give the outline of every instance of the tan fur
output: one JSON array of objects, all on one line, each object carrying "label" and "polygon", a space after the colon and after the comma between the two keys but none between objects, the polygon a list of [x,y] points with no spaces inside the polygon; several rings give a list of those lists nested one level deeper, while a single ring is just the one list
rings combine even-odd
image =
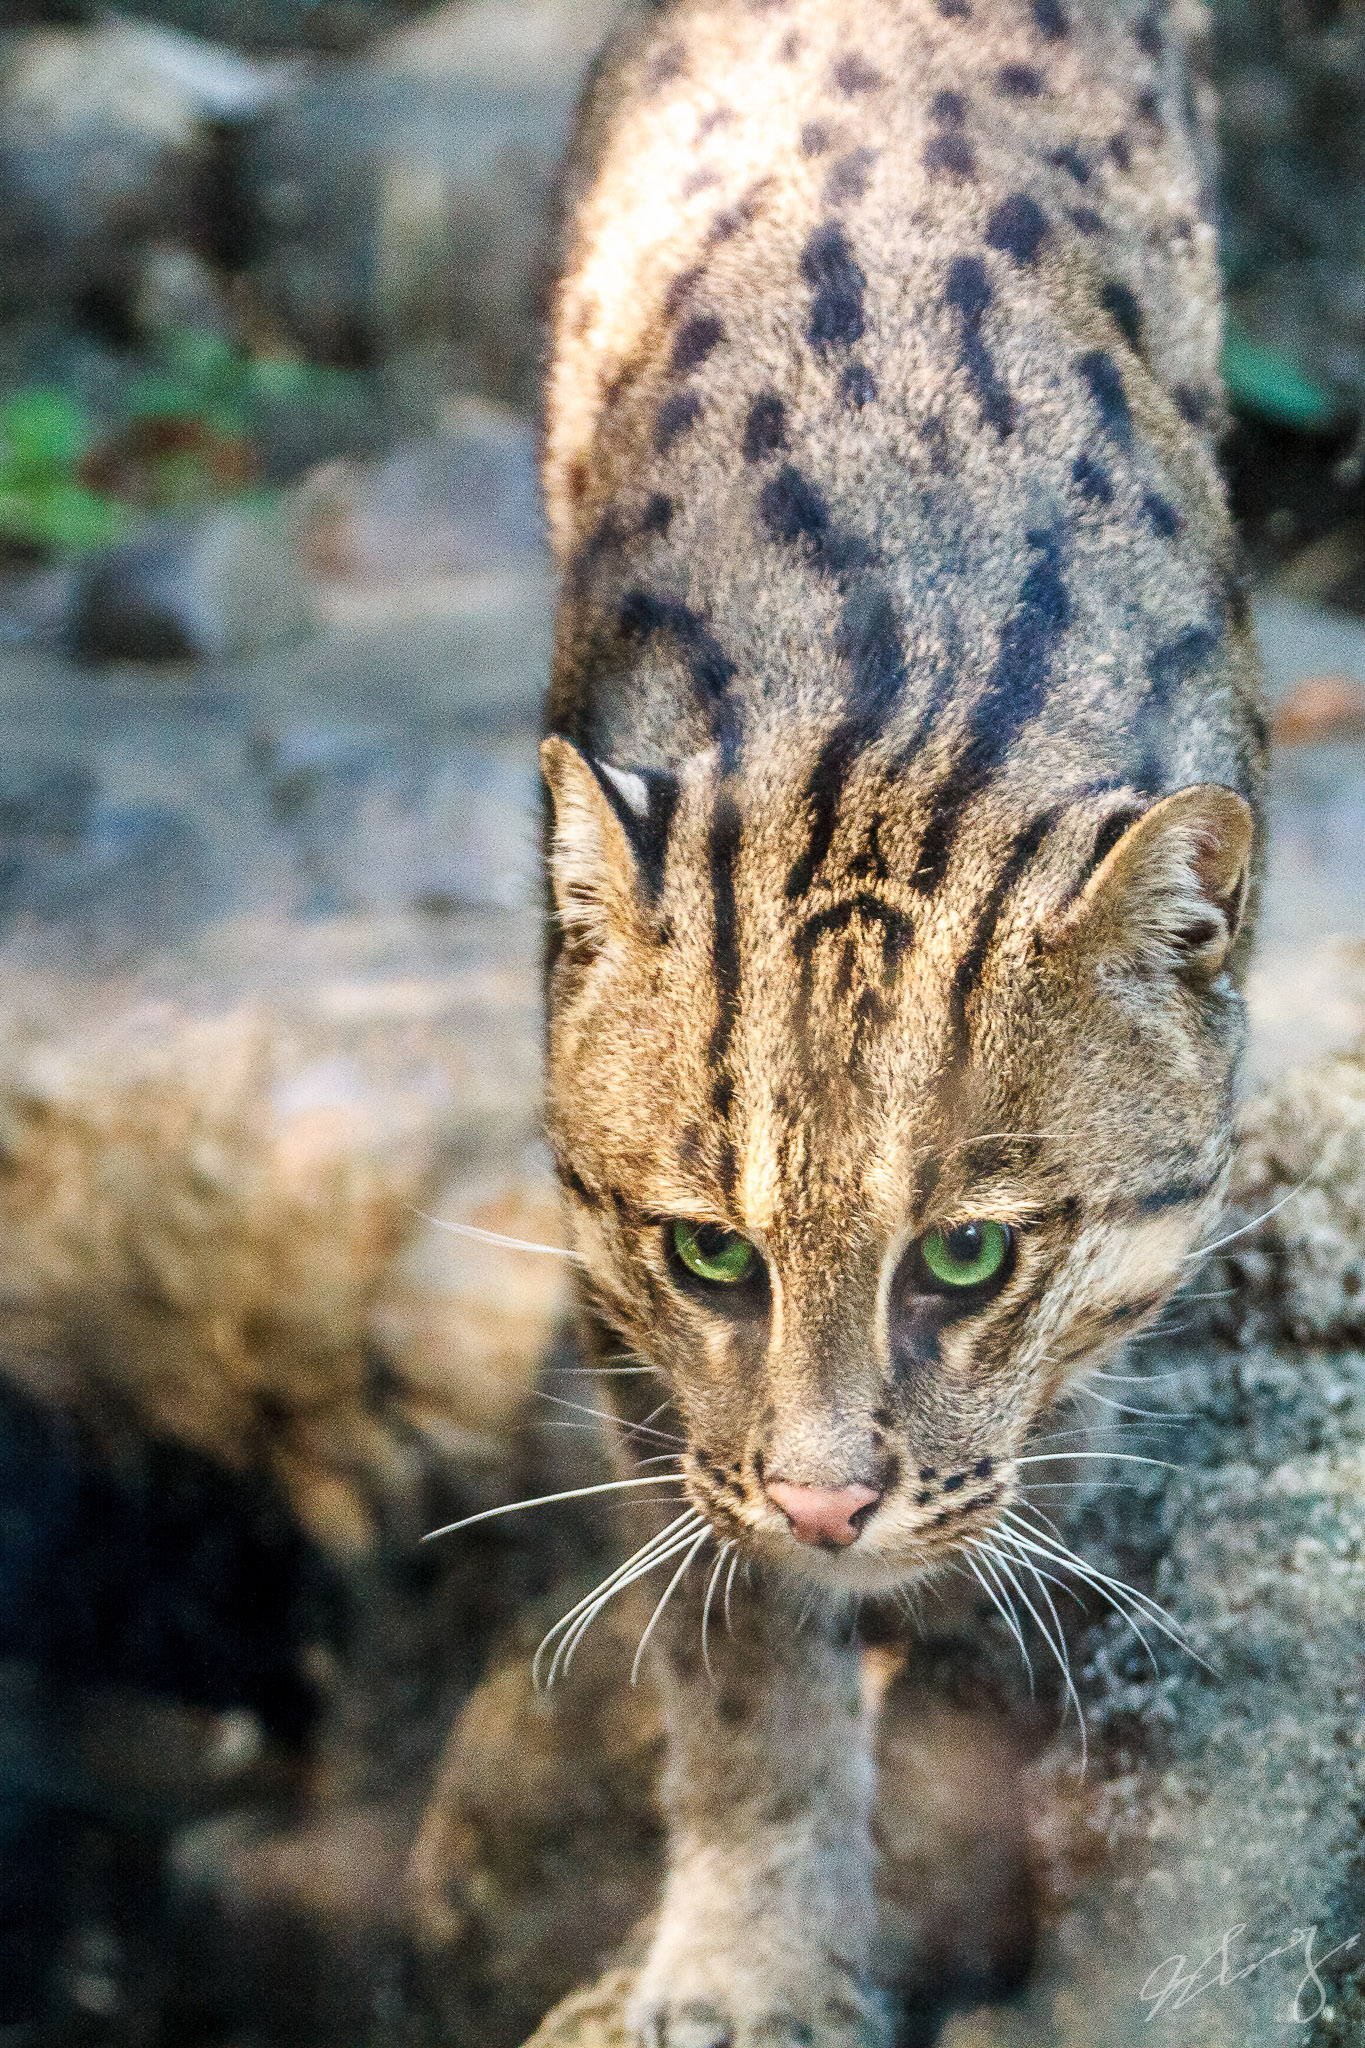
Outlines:
[{"label": "tan fur", "polygon": [[[643,1358],[663,1377],[690,1498],[752,1564],[773,1604],[793,1582],[830,1596],[894,1590],[948,1557],[1016,1497],[1028,1434],[1061,1389],[1162,1306],[1218,1213],[1226,1180],[1264,721],[1211,434],[1218,421],[1218,289],[1177,20],[1156,9],[1038,0],[798,0],[769,8],[688,0],[630,22],[589,95],[576,157],[547,401],[545,480],[563,586],[544,763],[552,799],[548,1121],[581,1259],[587,1342]],[[680,1593],[660,1634],[675,1690],[674,1875],[635,2022],[643,2038],[674,2044],[881,2040],[838,1891],[867,1855],[855,1734],[821,1716],[842,1653],[831,1639],[800,1661],[757,1601],[746,1642],[728,1648],[736,1710],[727,1722],[694,1678],[696,1607]],[[934,1324],[905,1278],[920,1235],[985,1216],[1013,1227],[1017,1259],[1002,1290],[974,1313]],[[767,1293],[742,1315],[680,1284],[666,1234],[674,1217],[743,1231],[763,1254]],[[765,1480],[882,1491],[854,1546],[800,1549]],[[802,1811],[800,1850],[769,1816],[779,1784]],[[756,1789],[741,1809],[734,1782],[740,1754]]]}]

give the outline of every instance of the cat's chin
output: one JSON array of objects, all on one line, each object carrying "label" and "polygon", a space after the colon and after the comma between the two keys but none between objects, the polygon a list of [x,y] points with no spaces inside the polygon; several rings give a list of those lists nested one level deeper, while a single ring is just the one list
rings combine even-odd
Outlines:
[{"label": "cat's chin", "polygon": [[885,1552],[861,1543],[845,1548],[828,1550],[780,1538],[763,1545],[763,1563],[804,1594],[817,1590],[837,1599],[892,1599],[933,1579],[951,1563],[951,1547],[917,1550],[914,1546]]}]

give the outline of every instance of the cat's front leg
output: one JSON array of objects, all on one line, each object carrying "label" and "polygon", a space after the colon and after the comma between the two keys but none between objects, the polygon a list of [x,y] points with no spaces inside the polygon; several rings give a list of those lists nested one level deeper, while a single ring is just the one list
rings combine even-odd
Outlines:
[{"label": "cat's front leg", "polygon": [[798,1606],[757,1586],[735,1601],[733,1634],[711,1634],[711,1673],[700,1658],[700,1600],[671,1602],[656,1659],[669,1737],[663,1794],[670,1835],[669,1870],[657,1929],[629,2017],[635,2037],[651,2048],[883,2048],[892,2032],[867,1973],[873,1928],[872,1856],[869,1831],[872,1766],[869,1715],[863,1701],[857,1652],[814,1620],[798,1630]]}]

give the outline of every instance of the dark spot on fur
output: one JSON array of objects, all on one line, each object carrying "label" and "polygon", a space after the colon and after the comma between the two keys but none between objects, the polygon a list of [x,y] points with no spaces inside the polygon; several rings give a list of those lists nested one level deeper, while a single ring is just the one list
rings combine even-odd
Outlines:
[{"label": "dark spot on fur", "polygon": [[1077,367],[1091,394],[1105,429],[1118,444],[1125,448],[1130,445],[1132,436],[1132,415],[1121,372],[1111,356],[1106,351],[1094,350],[1087,353],[1079,359]]},{"label": "dark spot on fur", "polygon": [[817,121],[805,123],[802,129],[799,143],[801,154],[808,159],[825,153],[831,146],[833,138],[831,131],[827,124]]},{"label": "dark spot on fur", "polygon": [[1002,67],[997,76],[998,88],[1008,96],[1018,98],[1035,98],[1042,94],[1044,83],[1041,73],[1033,66],[1021,63],[1011,63]]},{"label": "dark spot on fur", "polygon": [[955,129],[946,129],[931,135],[924,152],[924,165],[931,175],[943,174],[954,177],[968,179],[974,176],[976,165],[974,152],[965,135]]},{"label": "dark spot on fur", "polygon": [[967,1475],[963,1473],[954,1473],[945,1477],[942,1489],[944,1493],[950,1493],[960,1490],[965,1484]]},{"label": "dark spot on fur", "polygon": [[699,264],[689,267],[677,274],[670,284],[664,298],[664,309],[669,318],[674,318],[679,313],[704,273],[704,267]]},{"label": "dark spot on fur", "polygon": [[839,59],[832,68],[832,78],[837,89],[847,97],[851,98],[877,90],[886,83],[883,75],[859,53],[851,53]]},{"label": "dark spot on fur", "polygon": [[1159,60],[1163,53],[1164,40],[1160,24],[1154,11],[1148,11],[1134,26],[1132,33],[1137,46],[1142,53],[1153,60]]},{"label": "dark spot on fur", "polygon": [[821,493],[794,465],[788,464],[764,486],[759,499],[760,515],[767,530],[775,539],[789,543],[804,540],[820,544],[828,531],[829,523],[828,507]]},{"label": "dark spot on fur", "polygon": [[564,1187],[583,1205],[594,1210],[605,1208],[605,1198],[593,1191],[569,1163],[556,1156],[553,1163],[556,1176]]},{"label": "dark spot on fur", "polygon": [[1033,17],[1040,32],[1050,40],[1059,40],[1066,37],[1069,32],[1069,20],[1059,0],[1031,0]]},{"label": "dark spot on fur", "polygon": [[721,181],[719,172],[713,167],[701,166],[690,172],[684,179],[680,188],[681,196],[685,199],[690,198],[702,191],[719,185]]},{"label": "dark spot on fur", "polygon": [[648,67],[647,78],[650,85],[662,85],[680,76],[684,70],[686,54],[684,44],[675,41],[656,54]]},{"label": "dark spot on fur", "polygon": [[683,325],[676,336],[671,361],[672,370],[676,373],[684,373],[698,366],[705,360],[724,337],[723,323],[713,315],[695,315]]},{"label": "dark spot on fur", "polygon": [[1127,173],[1131,168],[1131,148],[1127,137],[1120,131],[1109,138],[1107,146],[1108,153],[1119,169]]},{"label": "dark spot on fur", "polygon": [[699,139],[703,139],[718,129],[733,124],[735,117],[734,110],[727,106],[717,106],[706,113],[699,121],[697,133]]},{"label": "dark spot on fur", "polygon": [[1055,167],[1064,171],[1079,185],[1088,184],[1091,174],[1090,166],[1074,143],[1068,143],[1055,150],[1049,160]]},{"label": "dark spot on fur", "polygon": [[1089,237],[1095,237],[1105,234],[1105,224],[1103,217],[1093,208],[1084,206],[1073,209],[1070,215],[1071,220],[1080,233]]},{"label": "dark spot on fur", "polygon": [[979,1460],[972,1469],[972,1476],[983,1480],[990,1477],[994,1469],[994,1463],[992,1458],[986,1456]]},{"label": "dark spot on fur", "polygon": [[1221,627],[1192,625],[1154,651],[1148,665],[1151,680],[1150,703],[1165,708],[1182,685],[1192,679],[1218,649],[1222,638]]},{"label": "dark spot on fur", "polygon": [[567,479],[568,494],[572,503],[580,503],[586,494],[589,480],[589,472],[587,462],[580,457],[574,460],[569,469]]},{"label": "dark spot on fur", "polygon": [[953,20],[967,20],[972,15],[969,0],[937,0],[938,11],[943,18]]},{"label": "dark spot on fur", "polygon": [[1034,262],[1048,230],[1047,218],[1035,201],[1026,194],[1017,192],[1009,195],[993,210],[987,223],[985,238],[988,246],[1007,254],[1023,266]]},{"label": "dark spot on fur", "polygon": [[804,40],[798,31],[791,30],[784,38],[778,50],[779,59],[784,62],[793,62],[800,54],[804,46]]},{"label": "dark spot on fur", "polygon": [[842,224],[834,220],[818,227],[808,240],[801,258],[802,275],[814,292],[806,333],[812,346],[821,354],[834,347],[848,346],[863,334],[866,279],[853,254],[851,245]]},{"label": "dark spot on fur", "polygon": [[1083,451],[1074,460],[1072,470],[1073,479],[1084,497],[1092,501],[1106,505],[1112,503],[1114,492],[1113,482],[1106,468]]},{"label": "dark spot on fur", "polygon": [[1135,98],[1135,112],[1146,127],[1159,133],[1163,126],[1163,116],[1159,98],[1156,92],[1150,89],[1142,89]]},{"label": "dark spot on fur", "polygon": [[745,426],[742,449],[746,461],[753,462],[785,448],[787,444],[785,410],[783,402],[775,392],[766,391],[758,394],[751,404]]},{"label": "dark spot on fur", "polygon": [[869,551],[861,539],[834,526],[825,500],[819,489],[792,464],[787,463],[764,486],[759,496],[759,514],[768,533],[779,542],[802,545],[814,563],[836,574],[867,563]]},{"label": "dark spot on fur", "polygon": [[926,1467],[918,1469],[918,1478],[923,1483],[928,1483],[936,1481],[938,1477],[938,1468]]},{"label": "dark spot on fur", "polygon": [[599,564],[619,551],[627,535],[615,506],[608,506],[573,559],[567,578],[569,587],[579,593],[585,590]]},{"label": "dark spot on fur", "polygon": [[1181,531],[1182,522],[1179,515],[1164,496],[1153,490],[1149,490],[1144,493],[1141,506],[1142,512],[1157,535],[1165,539],[1173,539]]},{"label": "dark spot on fur", "polygon": [[864,146],[848,151],[832,165],[826,179],[824,194],[826,202],[832,205],[855,202],[863,197],[871,170],[877,159],[877,151]]},{"label": "dark spot on fur", "polygon": [[854,361],[847,364],[841,372],[838,385],[839,397],[844,405],[857,411],[877,397],[877,388],[872,373],[865,364],[859,361]]},{"label": "dark spot on fur", "polygon": [[675,508],[671,499],[662,493],[655,493],[650,496],[641,515],[640,530],[642,534],[655,534],[666,536],[670,527]]},{"label": "dark spot on fur", "polygon": [[944,126],[961,128],[965,123],[967,108],[966,96],[960,91],[953,89],[942,89],[936,93],[930,103],[929,112],[931,120]]},{"label": "dark spot on fur", "polygon": [[984,315],[991,302],[991,291],[982,260],[977,257],[955,257],[949,269],[945,293],[946,303],[962,317],[961,362],[984,417],[1003,439],[1012,430],[1014,415],[1013,399],[997,374],[993,359],[980,331]]},{"label": "dark spot on fur", "polygon": [[654,446],[659,453],[667,452],[674,442],[694,424],[702,410],[700,399],[693,391],[674,393],[661,406],[656,416],[654,432]]},{"label": "dark spot on fur", "polygon": [[1099,296],[1101,306],[1112,318],[1132,350],[1140,355],[1143,345],[1143,318],[1136,295],[1127,285],[1117,280],[1109,280],[1103,285]]}]

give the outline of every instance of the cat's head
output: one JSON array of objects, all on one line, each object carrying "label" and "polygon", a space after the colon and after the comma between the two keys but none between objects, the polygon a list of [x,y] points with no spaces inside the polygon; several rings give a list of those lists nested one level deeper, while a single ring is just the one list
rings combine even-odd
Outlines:
[{"label": "cat's head", "polygon": [[1131,791],[1086,791],[1027,816],[1001,807],[973,822],[929,876],[924,820],[894,781],[866,771],[815,876],[795,871],[811,838],[811,794],[799,783],[726,778],[714,749],[667,776],[596,762],[557,736],[544,743],[556,931],[549,972],[548,1120],[588,1302],[628,1352],[662,1372],[684,1435],[687,1491],[720,1531],[829,1583],[873,1591],[910,1578],[994,1519],[1019,1484],[1030,1429],[1066,1384],[1156,1313],[1185,1276],[1217,1213],[1229,1157],[1231,1096],[1243,1008],[1226,963],[1244,914],[1253,830],[1249,805],[1231,790],[1203,783],[1146,803]]}]

